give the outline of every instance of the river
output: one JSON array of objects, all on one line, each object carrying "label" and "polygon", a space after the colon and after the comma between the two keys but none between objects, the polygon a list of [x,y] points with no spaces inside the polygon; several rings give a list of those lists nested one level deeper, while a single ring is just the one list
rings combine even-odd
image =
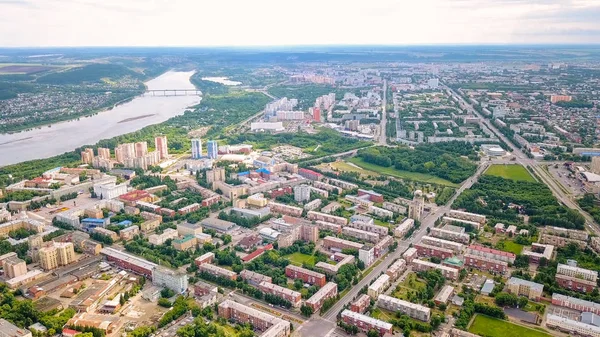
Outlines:
[{"label": "river", "polygon": [[[141,129],[146,126],[163,122],[172,117],[183,114],[187,107],[198,104],[201,98],[197,96],[182,96],[162,97],[147,95],[143,95],[135,98],[131,101],[89,117],[82,117],[78,120],[57,123],[32,130],[11,134],[0,134],[0,166],[8,165],[30,160],[50,157],[70,151],[80,146],[94,144],[101,140],[132,132]],[[189,79],[195,72],[181,72],[169,71],[145,83],[149,90],[174,89],[196,89]]]}]

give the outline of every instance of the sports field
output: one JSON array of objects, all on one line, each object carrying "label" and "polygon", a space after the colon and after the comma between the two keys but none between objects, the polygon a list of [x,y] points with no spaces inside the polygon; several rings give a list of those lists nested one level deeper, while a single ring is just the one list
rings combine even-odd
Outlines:
[{"label": "sports field", "polygon": [[303,262],[304,263],[311,265],[315,265],[315,257],[311,255],[302,254],[302,253],[297,252],[286,256],[283,257],[287,259],[291,262],[291,263],[297,266],[302,266]]},{"label": "sports field", "polygon": [[487,169],[484,174],[494,176],[496,176],[517,181],[536,182],[536,181],[526,168],[521,165],[515,164],[494,164]]},{"label": "sports field", "polygon": [[483,336],[490,337],[520,337],[524,336],[531,337],[550,337],[550,334],[523,326],[514,324],[507,321],[501,320],[487,316],[477,314],[468,330],[469,332]]},{"label": "sports field", "polygon": [[348,160],[354,164],[365,169],[379,173],[379,174],[393,176],[398,178],[402,178],[426,183],[430,183],[454,187],[458,186],[458,184],[453,183],[445,179],[441,178],[431,175],[422,173],[406,171],[402,170],[398,170],[393,167],[384,167],[365,162],[360,158],[354,157]]}]

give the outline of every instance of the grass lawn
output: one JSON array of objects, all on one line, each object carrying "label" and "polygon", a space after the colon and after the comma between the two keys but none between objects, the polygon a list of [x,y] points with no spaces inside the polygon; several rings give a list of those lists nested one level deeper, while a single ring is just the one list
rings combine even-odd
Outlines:
[{"label": "grass lawn", "polygon": [[288,259],[291,263],[298,266],[302,266],[303,262],[310,265],[314,265],[315,263],[315,257],[311,255],[301,254],[303,253],[297,252],[283,257]]},{"label": "grass lawn", "polygon": [[384,309],[379,308],[375,308],[372,313],[372,317],[381,320],[386,321],[386,322],[395,317],[394,314]]},{"label": "grass lawn", "polygon": [[551,335],[536,329],[533,329],[506,321],[482,315],[477,314],[473,322],[468,330],[469,332],[488,337],[519,337],[523,336],[532,337],[550,337]]},{"label": "grass lawn", "polygon": [[407,278],[397,286],[396,290],[392,293],[392,297],[404,300],[409,300],[408,293],[414,291],[423,289],[427,286],[423,281],[418,280],[416,274],[412,273],[414,274],[409,274]]},{"label": "grass lawn", "polygon": [[484,174],[489,175],[496,176],[517,181],[536,182],[536,181],[526,168],[521,165],[515,164],[494,164],[487,169]]},{"label": "grass lawn", "polygon": [[365,177],[368,176],[377,177],[381,175],[376,172],[361,168],[355,166],[343,161],[338,161],[330,163],[324,163],[315,167],[323,169],[330,168],[334,169],[338,171],[349,172],[355,172],[360,174]]},{"label": "grass lawn", "polygon": [[496,246],[496,248],[504,251],[513,253],[517,255],[519,255],[523,249],[523,245],[514,242],[509,240],[504,240],[499,242]]},{"label": "grass lawn", "polygon": [[458,187],[458,184],[453,183],[445,179],[422,173],[406,171],[402,170],[398,170],[392,167],[384,167],[364,162],[361,158],[354,157],[348,160],[354,164],[368,170],[374,171],[380,174],[392,176],[399,178],[412,180],[426,183],[430,183],[454,187]]}]

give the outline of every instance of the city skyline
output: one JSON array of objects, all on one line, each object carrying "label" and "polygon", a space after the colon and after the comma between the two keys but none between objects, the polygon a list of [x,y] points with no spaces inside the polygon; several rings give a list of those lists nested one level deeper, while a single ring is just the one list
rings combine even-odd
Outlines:
[{"label": "city skyline", "polygon": [[[553,0],[549,1],[429,0],[401,4],[391,0],[381,0],[376,2],[336,1],[320,2],[309,0],[297,6],[270,0],[261,0],[250,3],[240,1],[196,3],[185,0],[145,2],[135,0],[123,1],[109,0],[100,2],[92,0],[47,1],[32,0],[0,0],[0,47],[91,46],[247,46],[310,45],[408,45],[435,44],[545,44],[549,43],[574,44],[600,43],[600,2],[593,0]],[[310,24],[312,16],[334,12],[318,24]]]}]

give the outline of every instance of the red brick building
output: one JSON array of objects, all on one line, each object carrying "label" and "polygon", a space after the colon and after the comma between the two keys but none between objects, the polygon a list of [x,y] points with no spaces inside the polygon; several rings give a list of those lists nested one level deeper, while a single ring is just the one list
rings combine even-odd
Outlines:
[{"label": "red brick building", "polygon": [[326,284],[326,276],[323,274],[306,269],[292,265],[288,265],[285,269],[286,276],[292,279],[301,279],[305,283],[322,287]]},{"label": "red brick building", "polygon": [[371,202],[379,203],[383,203],[384,201],[383,195],[379,193],[369,190],[359,189],[358,192],[358,196],[368,195]]},{"label": "red brick building", "polygon": [[475,268],[484,271],[501,273],[503,274],[507,271],[508,265],[506,262],[497,260],[490,259],[482,256],[478,256],[470,254],[465,254],[464,259],[465,266]]},{"label": "red brick building", "polygon": [[370,306],[370,297],[366,294],[362,294],[357,300],[351,303],[351,305],[350,310],[359,313],[364,313],[365,309]]},{"label": "red brick building", "polygon": [[422,256],[433,257],[437,257],[441,259],[445,259],[453,256],[453,250],[433,246],[421,243],[416,243],[413,247],[417,249],[417,254],[422,257]]},{"label": "red brick building", "polygon": [[381,336],[388,334],[392,334],[392,329],[393,325],[389,323],[364,315],[348,310],[344,310],[341,315],[343,321],[347,324],[352,325],[357,327],[361,330],[366,332],[373,329],[378,331]]}]

